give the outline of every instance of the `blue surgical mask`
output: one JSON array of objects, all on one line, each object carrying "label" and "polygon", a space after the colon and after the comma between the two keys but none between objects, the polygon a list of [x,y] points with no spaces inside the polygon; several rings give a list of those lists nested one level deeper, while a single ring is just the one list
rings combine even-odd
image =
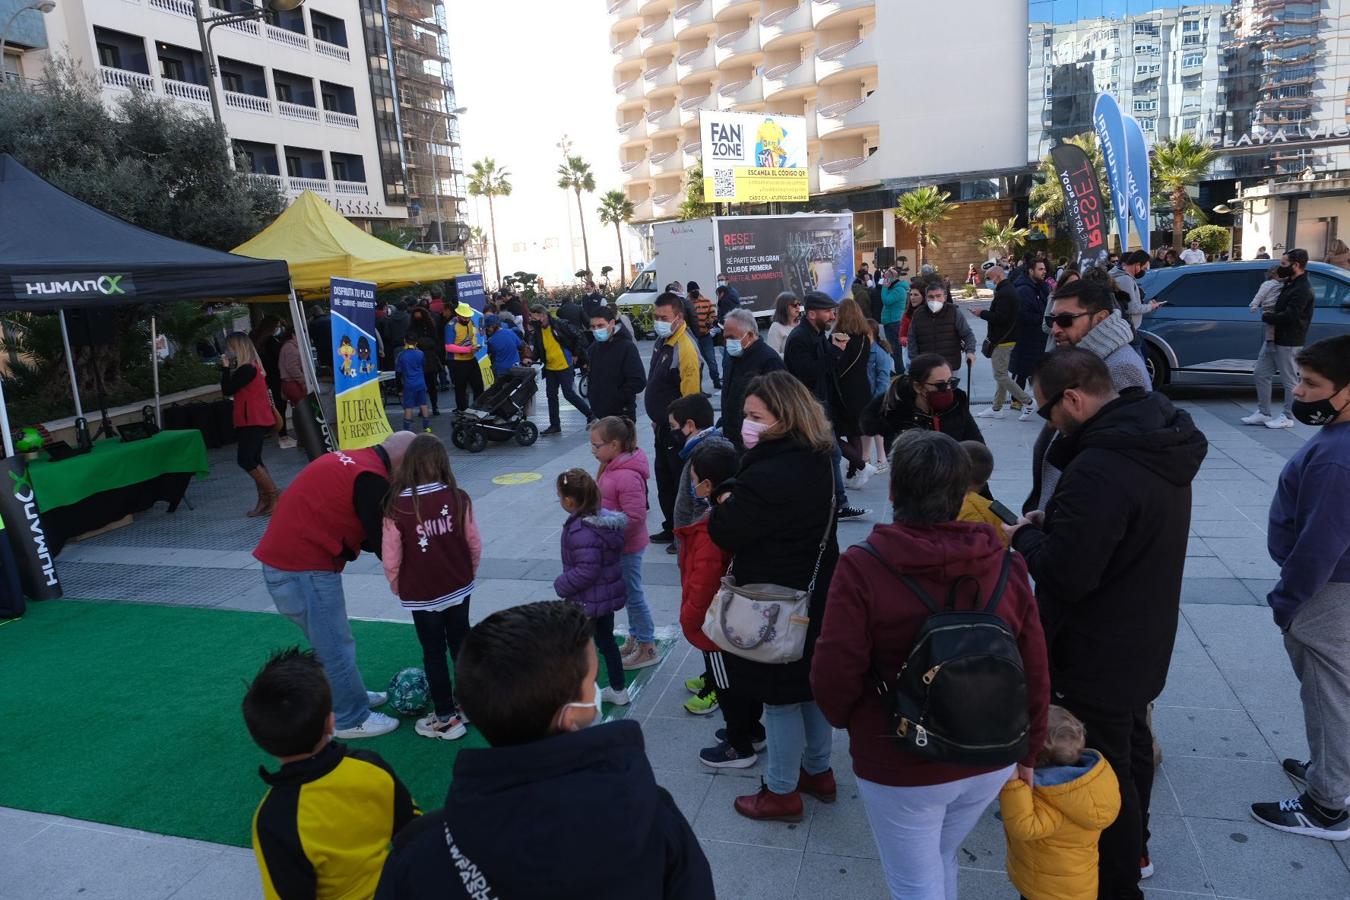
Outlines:
[{"label": "blue surgical mask", "polygon": [[597,328],[593,330],[593,334],[597,342],[604,342],[609,339],[610,333],[608,328]]},{"label": "blue surgical mask", "polygon": [[664,321],[656,320],[653,324],[655,332],[658,337],[663,339],[667,338],[671,335],[673,328],[672,324]]},{"label": "blue surgical mask", "polygon": [[728,355],[732,357],[737,357],[741,356],[743,349],[741,340],[737,339],[726,339],[725,344],[725,348]]}]

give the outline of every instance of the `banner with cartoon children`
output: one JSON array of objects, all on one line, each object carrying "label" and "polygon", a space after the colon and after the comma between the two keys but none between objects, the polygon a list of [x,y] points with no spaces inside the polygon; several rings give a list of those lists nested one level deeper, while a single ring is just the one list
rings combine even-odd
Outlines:
[{"label": "banner with cartoon children", "polygon": [[375,333],[375,283],[331,278],[331,327],[338,445],[339,449],[360,449],[378,444],[392,432],[384,406],[379,384],[377,341]]},{"label": "banner with cartoon children", "polygon": [[[483,329],[484,309],[486,298],[484,281],[481,273],[472,273],[454,277],[447,285],[454,293],[446,307],[466,303],[473,311],[471,322],[475,333],[481,336]],[[491,387],[495,379],[485,338],[479,338],[474,349],[475,356],[478,361],[484,389]],[[447,352],[456,352],[450,348],[455,342],[454,320],[452,319],[447,323],[446,332]]]}]

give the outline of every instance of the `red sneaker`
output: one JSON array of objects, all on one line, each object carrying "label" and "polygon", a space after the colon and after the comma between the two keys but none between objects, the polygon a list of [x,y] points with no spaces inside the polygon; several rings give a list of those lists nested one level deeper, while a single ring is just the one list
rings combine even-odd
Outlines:
[{"label": "red sneaker", "polygon": [[737,797],[734,803],[735,810],[741,815],[751,819],[766,821],[801,822],[804,817],[804,807],[800,793],[796,792],[781,795],[771,792],[763,782],[759,791],[754,794]]},{"label": "red sneaker", "polygon": [[837,796],[837,786],[832,769],[827,769],[823,772],[813,775],[809,774],[803,769],[799,769],[799,779],[796,791],[807,794],[824,803],[834,803]]}]

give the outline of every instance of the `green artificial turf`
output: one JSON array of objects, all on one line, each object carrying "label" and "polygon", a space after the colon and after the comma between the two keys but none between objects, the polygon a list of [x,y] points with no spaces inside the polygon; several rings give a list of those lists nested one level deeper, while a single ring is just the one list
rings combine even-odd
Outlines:
[{"label": "green artificial turf", "polygon": [[[251,742],[243,724],[239,706],[247,684],[273,649],[304,642],[296,626],[276,614],[125,603],[50,601],[32,604],[26,617],[0,624],[1,748],[7,774],[0,782],[0,805],[237,846],[249,846],[252,814],[265,789],[257,767],[277,765]],[[352,743],[379,752],[393,767],[424,811],[442,806],[458,751],[487,745],[475,727],[460,741],[438,741],[415,735],[412,716],[405,716],[397,732]],[[421,653],[413,628],[407,624],[352,621],[359,664],[370,690],[383,690],[393,674],[405,666],[421,667]],[[655,667],[629,674],[630,688],[650,678]],[[606,706],[607,718],[624,712]]]}]

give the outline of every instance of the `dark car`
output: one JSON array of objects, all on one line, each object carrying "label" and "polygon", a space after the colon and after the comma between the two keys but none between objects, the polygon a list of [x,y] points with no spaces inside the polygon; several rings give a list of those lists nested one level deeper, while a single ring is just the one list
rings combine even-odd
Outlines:
[{"label": "dark car", "polygon": [[[1145,340],[1147,364],[1155,386],[1176,383],[1249,384],[1264,337],[1260,314],[1247,309],[1269,267],[1279,261],[1260,260],[1239,262],[1196,264],[1150,271],[1140,282],[1146,299],[1167,302],[1144,318],[1140,330]],[[1350,271],[1322,263],[1309,263],[1308,272],[1315,297],[1313,320],[1306,343],[1350,332]]]}]

